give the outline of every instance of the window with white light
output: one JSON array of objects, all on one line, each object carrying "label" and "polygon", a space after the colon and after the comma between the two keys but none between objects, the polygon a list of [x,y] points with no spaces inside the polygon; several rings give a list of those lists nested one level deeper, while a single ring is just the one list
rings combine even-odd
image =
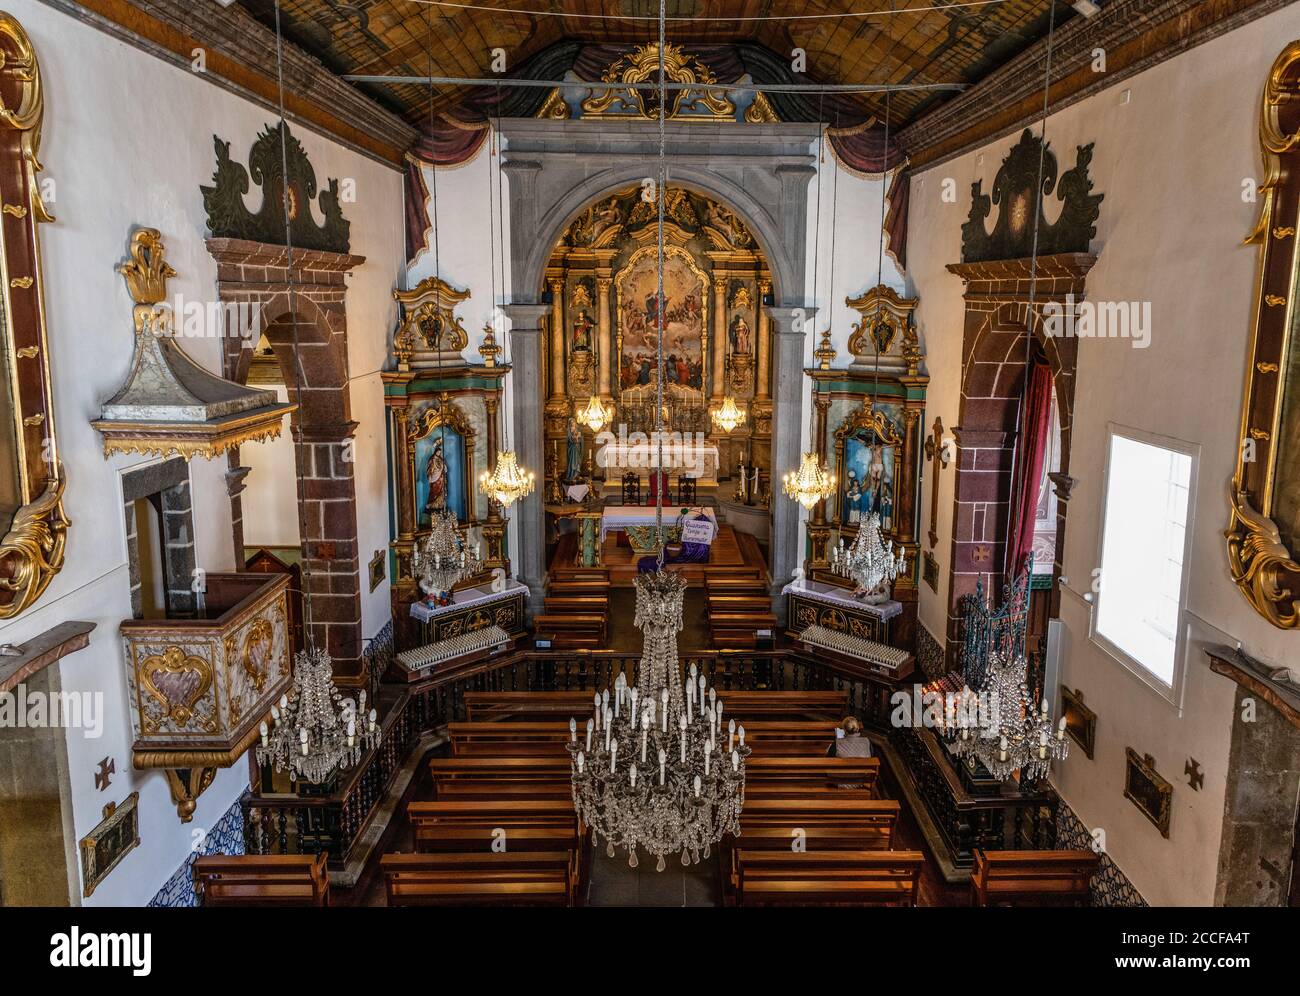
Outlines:
[{"label": "window with white light", "polygon": [[1181,618],[1186,589],[1189,529],[1193,498],[1196,456],[1193,446],[1112,426],[1108,449],[1101,557],[1097,579],[1094,637],[1146,682],[1170,698],[1177,685]]}]

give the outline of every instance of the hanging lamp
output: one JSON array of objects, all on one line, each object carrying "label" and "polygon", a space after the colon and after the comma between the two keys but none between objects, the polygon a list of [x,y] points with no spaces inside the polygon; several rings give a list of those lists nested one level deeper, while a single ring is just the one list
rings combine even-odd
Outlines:
[{"label": "hanging lamp", "polygon": [[576,413],[576,420],[594,434],[603,431],[612,421],[614,413],[613,403],[607,409],[599,395],[593,395],[582,409]]}]

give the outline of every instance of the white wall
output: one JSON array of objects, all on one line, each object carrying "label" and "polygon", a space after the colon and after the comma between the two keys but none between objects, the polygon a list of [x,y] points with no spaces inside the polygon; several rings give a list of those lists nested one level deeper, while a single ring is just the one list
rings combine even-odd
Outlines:
[{"label": "white wall", "polygon": [[[1080,339],[1070,474],[1078,480],[1068,506],[1064,567],[1072,590],[1061,598],[1066,637],[1062,681],[1084,691],[1087,704],[1098,713],[1096,757],[1090,762],[1076,746],[1055,777],[1062,794],[1090,827],[1104,829],[1108,852],[1153,905],[1212,903],[1220,841],[1235,685],[1211,672],[1197,643],[1186,657],[1187,681],[1181,713],[1090,642],[1086,593],[1097,565],[1107,424],[1112,421],[1200,445],[1197,506],[1194,511],[1188,623],[1202,639],[1238,638],[1251,655],[1281,664],[1296,661],[1300,636],[1273,628],[1254,612],[1229,579],[1223,534],[1228,522],[1227,489],[1234,465],[1258,251],[1240,245],[1255,223],[1258,205],[1242,202],[1242,179],[1262,176],[1257,133],[1260,95],[1266,73],[1284,43],[1300,34],[1300,10],[1291,7],[1206,44],[1051,116],[1046,133],[1062,170],[1073,167],[1075,145],[1096,142],[1089,174],[1104,196],[1094,249],[1099,259],[1087,278],[1087,298],[1096,301],[1151,301],[1153,323],[1151,347],[1135,350],[1127,340]],[[961,280],[943,268],[960,257],[960,228],[969,207],[971,181],[983,177],[985,192],[1017,134],[922,172],[913,179],[909,249],[910,281],[921,299],[917,314],[931,379],[926,424],[939,414],[948,428],[958,423],[963,314]],[[1125,746],[1154,755],[1159,771],[1174,785],[1171,836],[1167,841],[1123,796]],[[944,584],[937,597],[922,586],[921,620],[942,640],[946,613],[954,472],[950,466],[941,476],[938,549]],[[1204,787],[1193,792],[1182,769],[1190,756],[1205,770]],[[944,178],[956,180],[957,203],[944,203],[940,195]],[[923,522],[929,522],[929,486],[923,488]]]},{"label": "white wall", "polygon": [[[60,662],[63,690],[103,692],[107,718],[103,737],[89,741],[77,730],[67,734],[76,835],[83,836],[100,821],[103,804],[141,791],[141,842],[86,903],[98,905],[145,903],[184,860],[194,832],[215,823],[248,784],[243,764],[219,773],[189,825],[179,823],[162,774],[131,770],[131,734],[118,624],[131,614],[120,473],[146,462],[137,456],[103,459],[101,439],[88,423],[126,376],[132,348],[131,300],[114,266],[125,258],[129,233],[136,224],[160,228],[177,275],[168,290],[200,302],[215,298],[216,266],[204,248],[205,218],[199,186],[210,182],[214,164],[213,133],[232,141],[231,157],[240,162],[271,113],[32,0],[11,0],[7,7],[31,35],[43,70],[45,113],[41,158],[55,191],[50,207],[57,220],[41,229],[58,439],[69,482],[64,505],[71,521],[65,566],[33,609],[0,626],[0,642],[22,642],[69,618],[98,622],[90,647]],[[401,260],[401,174],[297,127],[319,177],[351,177],[357,181],[358,202],[343,209],[352,222],[353,251],[369,258],[350,279],[348,298],[353,418],[362,422],[357,445],[357,488],[362,560],[388,541],[385,462],[378,377],[395,311],[390,292]],[[207,570],[229,570],[234,566],[223,460],[191,463],[197,559]],[[365,634],[373,634],[388,618],[386,588],[368,594],[362,587]],[[192,357],[219,370],[218,340],[185,340]],[[105,755],[114,759],[118,772],[107,792],[95,791],[92,772]]]}]

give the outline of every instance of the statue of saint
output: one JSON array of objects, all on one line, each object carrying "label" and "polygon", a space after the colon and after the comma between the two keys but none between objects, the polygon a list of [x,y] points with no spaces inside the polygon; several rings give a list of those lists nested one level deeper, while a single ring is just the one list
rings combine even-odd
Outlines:
[{"label": "statue of saint", "polygon": [[581,431],[575,419],[570,417],[566,430],[566,466],[564,478],[566,484],[571,484],[581,479],[581,470],[583,443]]},{"label": "statue of saint", "polygon": [[731,338],[732,350],[736,353],[747,354],[751,353],[751,330],[743,315],[737,314],[731,324]]},{"label": "statue of saint", "polygon": [[428,494],[425,509],[430,515],[445,510],[447,506],[447,464],[443,454],[443,442],[440,438],[435,444],[433,452],[426,463],[424,471],[428,484]]},{"label": "statue of saint", "polygon": [[862,492],[855,472],[850,470],[848,474],[848,486],[845,497],[846,516],[845,520],[852,525],[860,522],[862,501]]},{"label": "statue of saint", "polygon": [[572,339],[572,349],[576,352],[585,352],[591,350],[591,334],[594,323],[586,309],[582,309],[573,322]]}]

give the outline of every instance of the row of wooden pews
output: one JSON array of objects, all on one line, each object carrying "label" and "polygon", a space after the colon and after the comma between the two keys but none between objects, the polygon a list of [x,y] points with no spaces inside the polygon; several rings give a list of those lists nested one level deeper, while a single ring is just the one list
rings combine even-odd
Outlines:
[{"label": "row of wooden pews", "polygon": [[607,570],[594,568],[567,573],[561,577],[553,577],[548,581],[543,613],[534,616],[534,630],[537,639],[548,640],[556,649],[603,649],[608,643],[608,619],[611,584]]},{"label": "row of wooden pews", "polygon": [[774,631],[778,621],[772,611],[771,597],[766,580],[761,578],[722,575],[711,573],[706,578],[707,615],[711,642],[716,649],[753,649],[757,644],[759,630]]}]

